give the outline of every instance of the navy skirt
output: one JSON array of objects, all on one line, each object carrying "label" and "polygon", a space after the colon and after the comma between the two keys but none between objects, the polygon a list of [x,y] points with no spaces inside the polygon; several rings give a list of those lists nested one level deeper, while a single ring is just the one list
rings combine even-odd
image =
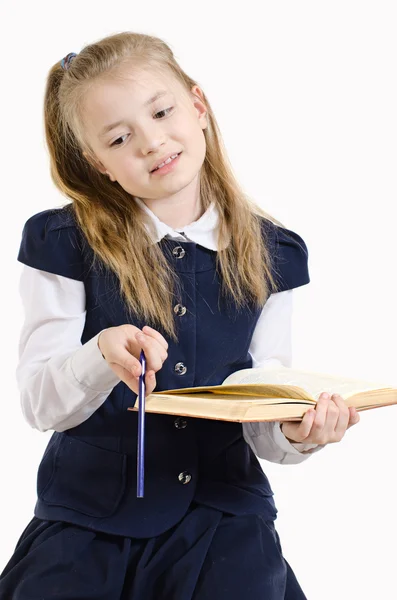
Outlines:
[{"label": "navy skirt", "polygon": [[0,600],[244,600],[248,599],[279,600],[307,600],[290,566],[283,556],[279,538],[274,522],[265,520],[257,515],[234,516],[206,506],[192,504],[184,518],[169,530],[158,536],[148,539],[137,539],[98,532],[67,523],[43,520],[33,517],[18,542],[14,553],[0,576]]}]

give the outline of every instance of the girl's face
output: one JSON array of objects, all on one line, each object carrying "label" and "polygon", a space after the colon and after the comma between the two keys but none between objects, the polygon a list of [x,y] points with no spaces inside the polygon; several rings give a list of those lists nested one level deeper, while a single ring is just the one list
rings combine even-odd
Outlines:
[{"label": "girl's face", "polygon": [[[95,156],[95,166],[100,172],[108,175],[112,181],[117,181],[128,193],[143,199],[162,199],[170,197],[184,189],[188,193],[197,189],[198,175],[204,160],[206,148],[203,130],[207,127],[206,108],[202,100],[202,92],[198,86],[194,86],[189,95],[177,80],[142,70],[125,73],[124,79],[114,80],[106,79],[94,83],[85,94],[83,105],[83,122],[87,140]],[[172,168],[166,171],[150,172],[159,162],[175,153],[181,153]]]}]

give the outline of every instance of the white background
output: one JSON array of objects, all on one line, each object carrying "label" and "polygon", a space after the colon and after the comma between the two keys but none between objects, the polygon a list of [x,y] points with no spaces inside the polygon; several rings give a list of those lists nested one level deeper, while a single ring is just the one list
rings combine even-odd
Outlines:
[{"label": "white background", "polygon": [[[44,141],[42,110],[45,80],[50,67],[67,54],[106,35],[126,30],[157,35],[169,44],[182,66],[205,91],[217,117],[234,170],[246,191],[269,212],[303,237],[308,246],[311,283],[295,290],[293,343],[295,367],[396,384],[396,161],[397,157],[396,8],[394,1],[305,1],[253,2],[133,1],[48,3],[2,2],[1,29],[2,230],[0,235],[2,266],[2,375],[0,455],[1,459],[0,570],[4,568],[21,533],[33,515],[37,468],[51,432],[41,433],[30,428],[22,417],[14,373],[17,361],[18,336],[23,317],[18,294],[19,265],[16,260],[24,222],[31,214],[66,202],[52,184]],[[389,599],[395,596],[395,541],[397,537],[396,442],[397,406],[362,412],[360,423],[348,430],[341,443],[332,444],[300,465],[284,466],[262,461],[272,484],[279,513],[276,523],[284,551],[309,600]]]}]

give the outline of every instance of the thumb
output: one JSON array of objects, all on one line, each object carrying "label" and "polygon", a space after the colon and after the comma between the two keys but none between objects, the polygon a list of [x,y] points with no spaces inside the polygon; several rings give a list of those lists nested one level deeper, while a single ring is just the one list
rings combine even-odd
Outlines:
[{"label": "thumb", "polygon": [[145,380],[145,397],[152,393],[155,388],[157,384],[155,371],[151,370],[146,373]]},{"label": "thumb", "polygon": [[308,409],[305,413],[301,421],[297,423],[295,422],[289,422],[285,421],[282,425],[282,431],[287,438],[291,441],[296,442],[304,442],[310,433],[314,419],[316,414],[314,409]]},{"label": "thumb", "polygon": [[347,429],[356,424],[360,421],[360,416],[357,410],[353,407],[349,407],[349,422],[347,428]]}]

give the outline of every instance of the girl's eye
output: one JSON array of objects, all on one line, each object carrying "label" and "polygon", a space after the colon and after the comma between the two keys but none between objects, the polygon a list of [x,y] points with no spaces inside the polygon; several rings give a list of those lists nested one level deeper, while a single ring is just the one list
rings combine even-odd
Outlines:
[{"label": "girl's eye", "polygon": [[[170,107],[168,108],[163,110],[156,113],[155,114],[154,116],[156,117],[159,115],[171,114],[170,113],[172,110],[173,112],[174,107]],[[123,142],[120,144],[116,143],[124,137],[128,135],[129,134],[125,134],[125,136],[122,136],[116,139],[111,145],[111,147],[116,146],[120,146],[124,143]]]},{"label": "girl's eye", "polygon": [[[121,140],[121,139],[126,136],[122,136],[118,138],[111,144],[111,147],[115,146],[119,146],[123,144],[117,144],[115,143],[119,141],[117,140]],[[127,135],[126,133],[125,135]]]},{"label": "girl's eye", "polygon": [[173,110],[174,107],[170,107],[168,108],[163,110],[156,113],[155,116],[160,115],[164,113],[170,114],[168,113]]}]

